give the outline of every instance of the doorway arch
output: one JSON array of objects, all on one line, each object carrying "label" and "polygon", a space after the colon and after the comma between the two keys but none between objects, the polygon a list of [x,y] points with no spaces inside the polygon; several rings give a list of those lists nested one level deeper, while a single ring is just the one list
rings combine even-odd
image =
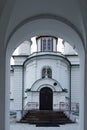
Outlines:
[{"label": "doorway arch", "polygon": [[[71,44],[72,46],[76,45],[75,46],[79,54],[80,58],[80,91],[82,96],[80,98],[81,103],[80,104],[80,124],[81,122],[80,127],[81,125],[80,129],[83,129],[84,119],[84,115],[82,111],[84,110],[84,88],[81,86],[84,86],[84,65],[83,63],[85,62],[85,58],[83,42],[81,38],[75,30],[75,29],[71,27],[65,23],[64,22],[49,18],[45,18],[41,19],[38,18],[37,20],[33,20],[33,21],[26,24],[17,29],[9,40],[6,41],[8,41],[7,45],[6,58],[6,89],[10,90],[9,89],[10,83],[9,81],[10,77],[9,69],[7,68],[10,68],[10,64],[9,63],[10,57],[15,47],[16,47],[23,41],[37,35],[52,35],[56,37],[60,37]],[[9,93],[10,92],[7,92],[8,94],[5,95],[9,95]],[[9,97],[5,98],[8,99],[8,98]]]},{"label": "doorway arch", "polygon": [[40,97],[39,95],[40,101],[40,110],[52,110],[53,108],[53,93],[52,89],[48,87],[45,87],[41,89],[40,92]]}]

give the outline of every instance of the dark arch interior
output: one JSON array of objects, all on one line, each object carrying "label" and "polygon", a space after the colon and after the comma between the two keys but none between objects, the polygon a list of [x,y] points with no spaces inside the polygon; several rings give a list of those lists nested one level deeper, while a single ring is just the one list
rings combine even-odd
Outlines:
[{"label": "dark arch interior", "polygon": [[53,92],[49,87],[45,87],[41,89],[40,92],[40,110],[52,110],[53,108]]}]

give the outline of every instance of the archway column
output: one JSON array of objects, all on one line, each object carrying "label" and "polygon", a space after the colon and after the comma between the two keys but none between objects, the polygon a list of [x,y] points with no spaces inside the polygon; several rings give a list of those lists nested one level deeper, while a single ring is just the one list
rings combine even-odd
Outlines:
[{"label": "archway column", "polygon": [[1,47],[0,52],[0,130],[9,130],[10,129],[9,126],[9,98],[8,97],[9,93],[9,89],[5,87],[6,85],[5,86],[6,80],[6,75],[4,74],[6,74],[5,59],[5,53],[3,48],[5,47],[1,46],[0,49]]},{"label": "archway column", "polygon": [[[6,33],[8,25],[9,19],[11,15],[14,5],[14,2],[16,1],[13,1],[9,0],[9,2],[8,0],[2,10],[3,12],[1,13],[0,22],[0,130],[10,130],[9,123],[9,105],[10,103],[9,98],[10,86],[9,88],[10,84],[10,73],[7,73],[10,71],[10,67],[9,63],[7,63],[6,60],[7,60],[6,57],[6,50],[5,50],[7,46],[5,40],[6,42]],[[8,64],[8,66],[6,66],[6,63]]]}]

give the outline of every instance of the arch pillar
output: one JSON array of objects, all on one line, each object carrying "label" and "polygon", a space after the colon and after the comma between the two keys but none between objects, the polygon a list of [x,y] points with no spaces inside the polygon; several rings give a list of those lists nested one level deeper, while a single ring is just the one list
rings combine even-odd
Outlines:
[{"label": "arch pillar", "polygon": [[3,47],[3,46],[0,47],[3,49],[0,49],[0,130],[9,130],[10,129],[9,126],[9,97],[8,99],[9,91],[9,87],[7,88],[5,87],[6,79],[6,72],[5,61],[6,63],[5,58],[5,53]]},{"label": "arch pillar", "polygon": [[[9,121],[9,106],[10,102],[9,100],[10,84],[9,80],[10,82],[10,64],[9,66],[10,60],[6,59],[6,45],[7,47],[5,40],[6,42],[6,33],[9,21],[9,19],[11,15],[14,5],[14,2],[16,1],[13,1],[9,0],[9,2],[8,0],[2,10],[3,11],[1,15],[0,22],[0,130],[10,130]],[[8,63],[7,61],[8,67],[6,64],[6,60],[8,60]],[[9,75],[8,77],[8,73],[9,71]]]}]

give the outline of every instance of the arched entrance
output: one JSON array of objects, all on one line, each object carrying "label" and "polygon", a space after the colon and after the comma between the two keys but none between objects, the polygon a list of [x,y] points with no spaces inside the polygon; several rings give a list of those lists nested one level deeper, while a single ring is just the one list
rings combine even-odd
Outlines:
[{"label": "arched entrance", "polygon": [[[63,21],[57,19],[57,16],[47,17],[47,16],[42,18],[42,16],[41,14],[41,18],[35,16],[35,21],[33,17],[32,21],[30,17],[29,22],[26,23],[27,19],[26,21],[25,19],[25,25],[23,20],[23,27],[21,23],[20,25],[22,26],[17,26],[12,32],[10,35],[8,34],[10,37],[8,38],[6,47],[7,47],[6,53],[6,69],[3,70],[6,70],[6,76],[4,81],[6,81],[4,84],[6,85],[4,89],[3,87],[4,91],[6,88],[6,97],[6,101],[4,102],[8,103],[4,105],[6,110],[5,114],[6,120],[6,130],[8,130],[9,118],[8,114],[9,112],[9,102],[8,104],[9,96],[9,91],[10,81],[9,83],[10,75],[9,70],[10,66],[9,62],[11,54],[15,47],[21,43],[21,41],[23,41],[32,37],[33,36],[41,35],[46,34],[56,36],[58,36],[62,38],[66,41],[70,43],[73,47],[74,44],[77,50],[78,49],[80,57],[80,91],[82,96],[80,96],[80,125],[80,129],[83,129],[84,123],[84,90],[82,86],[84,86],[84,67],[85,60],[84,47],[81,39],[82,38],[77,35],[81,33],[77,33],[76,29],[69,25],[71,25],[68,20],[65,25],[64,19]],[[5,65],[2,64],[1,68],[5,67]],[[0,124],[1,127],[2,123],[2,121]],[[18,24],[14,24],[12,25],[16,25]],[[0,83],[2,84],[2,82]],[[4,98],[3,99],[4,101]]]},{"label": "arched entrance", "polygon": [[45,87],[41,89],[40,92],[40,110],[52,110],[53,106],[53,92],[50,88],[46,87]]}]

